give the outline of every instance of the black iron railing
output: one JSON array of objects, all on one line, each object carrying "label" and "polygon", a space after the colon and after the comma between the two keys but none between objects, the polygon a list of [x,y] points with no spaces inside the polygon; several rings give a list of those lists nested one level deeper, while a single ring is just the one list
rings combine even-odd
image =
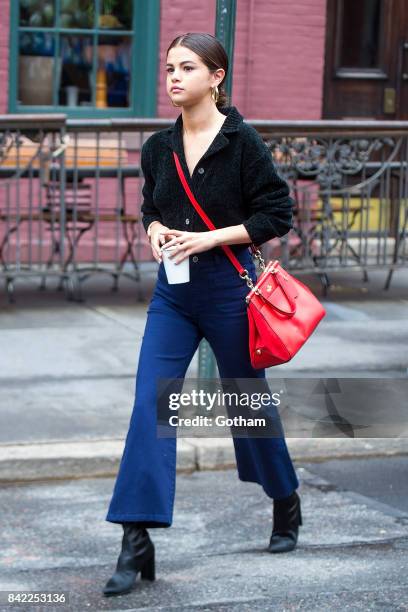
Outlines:
[{"label": "black iron railing", "polygon": [[[169,126],[173,121],[161,119],[67,120],[65,115],[0,115],[0,275],[4,280],[9,297],[12,301],[15,281],[28,276],[39,278],[44,289],[48,278],[56,276],[70,299],[82,299],[81,285],[94,273],[111,274],[115,291],[121,276],[125,275],[141,284],[140,261],[153,260],[140,219],[141,189],[140,150],[144,141],[152,132]],[[330,272],[346,268],[360,269],[366,281],[371,268],[388,270],[385,288],[389,286],[393,271],[407,263],[408,169],[408,122],[354,121],[269,121],[253,120],[252,124],[262,136],[279,171],[287,180],[296,203],[293,228],[285,237],[264,244],[262,250],[265,257],[279,257],[283,266],[297,273],[314,272],[320,276],[325,292],[330,285]]]}]

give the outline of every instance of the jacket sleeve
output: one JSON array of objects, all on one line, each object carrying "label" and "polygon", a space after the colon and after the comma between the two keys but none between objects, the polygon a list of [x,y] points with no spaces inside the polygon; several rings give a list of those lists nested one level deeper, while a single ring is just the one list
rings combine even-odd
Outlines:
[{"label": "jacket sleeve", "polygon": [[162,222],[162,218],[158,209],[153,202],[153,190],[155,185],[151,170],[151,163],[149,150],[146,142],[142,145],[141,156],[141,167],[144,179],[144,184],[142,188],[143,201],[141,206],[142,218],[142,222],[146,232],[151,222],[157,220]]},{"label": "jacket sleeve", "polygon": [[258,246],[275,237],[280,237],[286,234],[293,226],[293,211],[294,201],[289,195],[290,190],[286,181],[278,175],[270,151],[259,135],[257,135],[257,146],[255,157],[253,147],[251,151],[251,159],[244,160],[243,173],[243,190],[244,198],[251,214],[243,223],[253,243]]}]

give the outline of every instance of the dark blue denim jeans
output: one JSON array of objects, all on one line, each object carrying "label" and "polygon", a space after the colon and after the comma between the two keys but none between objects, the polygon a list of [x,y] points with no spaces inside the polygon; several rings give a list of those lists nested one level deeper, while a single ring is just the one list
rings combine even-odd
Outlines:
[{"label": "dark blue denim jeans", "polygon": [[[248,347],[248,322],[245,299],[249,289],[221,248],[219,247],[189,257],[190,283],[168,284],[163,262],[159,266],[157,281],[147,312],[147,318],[140,351],[136,378],[135,399],[124,449],[106,520],[114,523],[140,522],[150,526],[170,526],[173,519],[176,473],[176,449],[177,437],[157,437],[156,378],[183,378],[202,338],[207,339],[216,357],[220,378],[265,378],[265,370],[252,368]],[[287,497],[300,485],[284,439],[280,437],[246,438],[233,437],[238,476],[241,480],[259,483],[268,496],[275,499]],[[256,278],[255,264],[248,247],[234,244],[233,251],[255,282]]]}]

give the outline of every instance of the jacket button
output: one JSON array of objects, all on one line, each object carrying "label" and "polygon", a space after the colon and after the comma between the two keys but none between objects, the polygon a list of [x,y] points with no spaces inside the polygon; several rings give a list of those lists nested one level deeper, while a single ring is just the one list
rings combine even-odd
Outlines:
[{"label": "jacket button", "polygon": [[204,168],[200,167],[199,169],[198,167],[198,172],[199,174],[203,174],[204,172]]},{"label": "jacket button", "polygon": [[195,263],[198,261],[198,257],[197,256],[193,256],[192,261],[193,259],[194,264]]},{"label": "jacket button", "polygon": [[191,221],[187,218],[185,221],[186,224],[189,224],[190,222]]}]

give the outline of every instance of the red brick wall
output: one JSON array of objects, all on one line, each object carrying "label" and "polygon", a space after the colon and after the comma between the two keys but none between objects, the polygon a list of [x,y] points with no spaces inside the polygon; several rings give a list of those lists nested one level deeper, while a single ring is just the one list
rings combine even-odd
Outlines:
[{"label": "red brick wall", "polygon": [[10,0],[0,0],[0,81],[1,85],[0,90],[0,115],[8,112],[8,83],[9,77],[8,73],[9,51],[9,14]]}]

